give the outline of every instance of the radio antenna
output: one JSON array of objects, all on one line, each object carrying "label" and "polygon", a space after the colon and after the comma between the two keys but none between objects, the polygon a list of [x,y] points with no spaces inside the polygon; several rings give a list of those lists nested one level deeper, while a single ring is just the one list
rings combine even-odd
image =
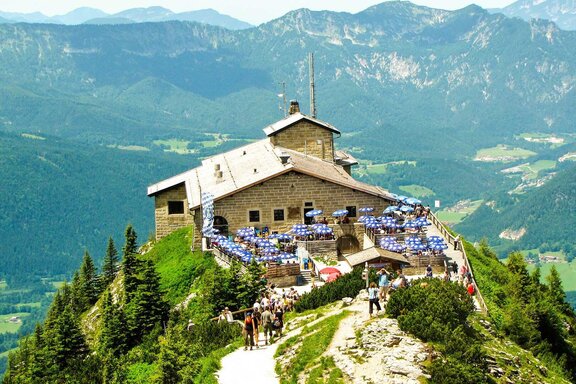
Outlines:
[{"label": "radio antenna", "polygon": [[309,68],[310,90],[310,115],[315,118],[316,116],[315,94],[314,71],[314,55],[311,51],[309,54]]}]

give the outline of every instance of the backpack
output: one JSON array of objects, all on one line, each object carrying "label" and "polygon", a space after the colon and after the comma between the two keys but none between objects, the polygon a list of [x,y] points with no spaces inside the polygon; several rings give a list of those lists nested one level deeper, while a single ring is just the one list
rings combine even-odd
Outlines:
[{"label": "backpack", "polygon": [[245,324],[247,328],[251,328],[253,323],[252,322],[252,318],[253,317],[249,316],[245,318]]},{"label": "backpack", "polygon": [[280,319],[276,318],[273,323],[274,328],[279,328],[281,327],[281,323]]}]

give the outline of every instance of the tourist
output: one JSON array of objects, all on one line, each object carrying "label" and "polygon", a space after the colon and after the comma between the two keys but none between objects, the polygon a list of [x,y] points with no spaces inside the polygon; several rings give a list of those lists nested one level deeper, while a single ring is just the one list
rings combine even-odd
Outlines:
[{"label": "tourist", "polygon": [[326,225],[328,224],[328,221],[326,217],[322,217],[324,218],[319,222]]},{"label": "tourist", "polygon": [[254,344],[254,327],[252,315],[249,311],[245,316],[244,325],[243,331],[245,340],[245,345],[244,350],[247,350],[249,345],[251,351]]},{"label": "tourist", "polygon": [[446,267],[444,272],[443,279],[445,282],[449,282],[451,278],[450,272],[448,268]]},{"label": "tourist", "polygon": [[258,347],[259,349],[259,328],[261,321],[261,314],[259,308],[255,308],[253,313],[252,315],[253,321],[253,325],[254,343],[257,349]]},{"label": "tourist", "polygon": [[433,272],[432,268],[430,264],[429,263],[426,269],[426,273],[425,276],[431,278],[433,277]]},{"label": "tourist", "polygon": [[474,295],[475,291],[475,288],[472,282],[473,281],[470,281],[467,286],[467,291],[470,296]]},{"label": "tourist", "polygon": [[264,312],[262,312],[261,317],[261,321],[265,339],[265,345],[269,344],[268,343],[268,336],[270,336],[270,340],[272,341],[273,335],[273,329],[272,325],[273,321],[273,316],[271,312],[270,311],[268,306],[264,306]]},{"label": "tourist", "polygon": [[390,282],[388,277],[389,273],[386,269],[382,268],[377,272],[378,276],[379,295],[379,299],[384,302],[387,301],[387,293],[389,288]]},{"label": "tourist", "polygon": [[454,250],[458,250],[459,246],[460,239],[460,235],[457,235],[454,239]]},{"label": "tourist", "polygon": [[379,292],[375,282],[371,282],[368,290],[369,300],[369,313],[370,317],[372,317],[373,311],[373,306],[375,305],[377,309],[376,315],[377,317],[380,311],[381,311],[381,307],[378,300],[378,292]]},{"label": "tourist", "polygon": [[453,274],[457,274],[458,270],[458,266],[457,262],[454,261],[452,265],[452,272]]},{"label": "tourist", "polygon": [[233,315],[231,311],[230,311],[228,307],[225,307],[224,311],[224,315],[228,323],[233,323],[234,321]]},{"label": "tourist", "polygon": [[195,325],[190,318],[187,326],[187,330],[188,332],[192,332],[195,326]]},{"label": "tourist", "polygon": [[282,336],[282,332],[284,321],[284,313],[282,310],[281,306],[277,306],[275,310],[274,316],[273,325],[274,330],[277,337],[281,337]]}]

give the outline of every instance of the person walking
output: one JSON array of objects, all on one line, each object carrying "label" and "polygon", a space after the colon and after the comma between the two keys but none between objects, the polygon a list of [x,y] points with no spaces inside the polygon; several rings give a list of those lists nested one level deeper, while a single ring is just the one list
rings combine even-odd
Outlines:
[{"label": "person walking", "polygon": [[384,302],[387,300],[387,293],[389,289],[390,283],[389,276],[388,278],[389,273],[386,269],[382,268],[377,272],[378,276],[379,295],[379,299]]},{"label": "person walking", "polygon": [[254,332],[253,330],[254,336],[254,343],[257,349],[258,347],[259,349],[259,333],[261,321],[261,314],[259,308],[258,309],[254,308],[254,311],[252,315],[253,320],[253,324]]},{"label": "person walking", "polygon": [[373,311],[373,306],[375,305],[377,309],[376,316],[378,315],[381,310],[381,307],[378,300],[378,293],[379,291],[377,287],[375,282],[371,282],[368,290],[369,298],[369,313],[370,317],[372,317]]},{"label": "person walking", "polygon": [[249,311],[245,316],[244,325],[244,329],[243,329],[245,340],[245,345],[244,350],[248,350],[247,349],[249,346],[251,351],[254,345],[254,328],[252,315]]},{"label": "person walking", "polygon": [[273,325],[272,327],[273,319],[273,315],[267,306],[264,307],[264,312],[262,312],[261,317],[263,332],[264,332],[265,344],[266,346],[268,343],[268,336],[270,336],[270,340],[272,340],[273,334]]}]

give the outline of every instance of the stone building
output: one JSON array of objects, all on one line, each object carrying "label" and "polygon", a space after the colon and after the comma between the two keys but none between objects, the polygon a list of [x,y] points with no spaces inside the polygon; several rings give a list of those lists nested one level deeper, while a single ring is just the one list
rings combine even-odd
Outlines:
[{"label": "stone building", "polygon": [[[356,181],[351,175],[351,167],[358,162],[352,157],[334,147],[334,135],[340,136],[340,131],[330,124],[300,113],[297,103],[293,102],[289,116],[265,128],[267,138],[203,160],[202,165],[148,187],[148,195],[155,198],[156,239],[162,238],[178,228],[193,224],[195,244],[199,244],[201,240],[202,218],[201,193],[208,192],[214,196],[214,226],[223,234],[232,234],[241,227],[269,228],[270,233],[288,231],[294,223],[309,223],[311,219],[305,216],[306,212],[319,208],[332,223],[331,213],[339,209],[347,209],[352,223],[360,214],[357,209],[366,206],[374,207],[376,212],[380,212],[394,201],[390,193],[380,187]],[[362,226],[334,230],[338,236],[358,243]]]}]

